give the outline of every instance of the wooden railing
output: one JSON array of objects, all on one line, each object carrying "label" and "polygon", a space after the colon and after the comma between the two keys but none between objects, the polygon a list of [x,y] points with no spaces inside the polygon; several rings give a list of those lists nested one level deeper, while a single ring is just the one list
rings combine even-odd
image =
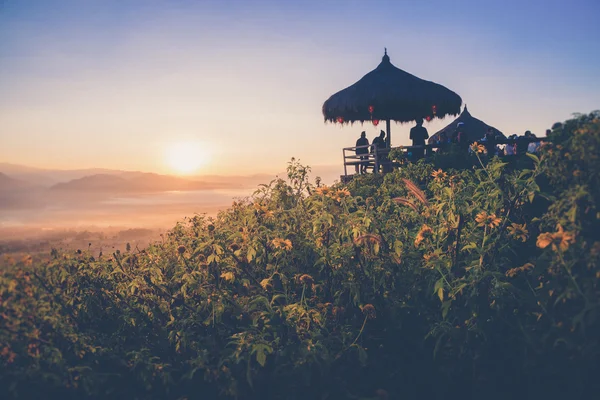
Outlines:
[{"label": "wooden railing", "polygon": [[[348,167],[354,167],[360,171],[360,166],[363,165],[374,173],[378,173],[381,168],[383,173],[388,172],[401,164],[389,160],[388,156],[391,148],[378,149],[375,151],[371,151],[373,145],[366,145],[364,146],[356,146],[343,148],[344,172],[344,176],[348,178]],[[391,149],[399,150],[407,155],[415,150],[423,149],[425,159],[433,154],[435,149],[444,148],[448,148],[454,144],[429,144],[421,146],[400,146]],[[547,138],[543,137],[539,138],[527,138],[521,137],[516,139],[504,139],[496,140],[495,144],[499,145],[506,144],[528,143],[539,142],[546,142]],[[366,149],[367,153],[361,154],[356,154],[356,149]],[[478,142],[482,145],[486,142]]]}]

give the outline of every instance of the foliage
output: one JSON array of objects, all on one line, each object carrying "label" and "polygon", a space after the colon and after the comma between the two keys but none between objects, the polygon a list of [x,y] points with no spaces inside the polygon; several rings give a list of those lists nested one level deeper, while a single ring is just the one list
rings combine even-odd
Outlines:
[{"label": "foliage", "polygon": [[39,266],[25,260],[0,275],[0,394],[5,398],[69,397],[124,398],[354,399],[488,397],[496,398],[581,397],[597,383],[591,372],[599,370],[600,243],[598,161],[600,146],[599,114],[595,113],[571,120],[556,129],[539,158],[531,155],[530,168],[518,169],[496,158],[488,160],[475,153],[477,168],[444,171],[421,161],[384,176],[361,176],[344,187],[309,183],[308,169],[294,160],[288,165],[288,181],[278,179],[260,187],[251,198],[237,202],[213,219],[197,215],[178,224],[163,240],[144,249],[96,257],[84,250],[68,255],[54,252],[52,261]]}]

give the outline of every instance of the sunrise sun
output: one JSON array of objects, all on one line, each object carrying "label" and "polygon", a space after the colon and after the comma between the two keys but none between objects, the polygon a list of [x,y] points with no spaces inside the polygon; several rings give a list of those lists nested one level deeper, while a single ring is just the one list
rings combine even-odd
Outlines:
[{"label": "sunrise sun", "polygon": [[180,174],[191,174],[196,172],[201,168],[208,164],[210,157],[209,151],[202,144],[193,142],[176,142],[167,147],[166,152],[166,162],[173,172]]}]

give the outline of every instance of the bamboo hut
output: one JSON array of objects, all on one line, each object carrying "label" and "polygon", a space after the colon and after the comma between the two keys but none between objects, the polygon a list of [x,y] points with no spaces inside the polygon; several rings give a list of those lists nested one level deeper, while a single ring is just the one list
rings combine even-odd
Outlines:
[{"label": "bamboo hut", "polygon": [[391,62],[386,50],[381,62],[376,69],[370,72],[354,84],[336,93],[323,103],[322,111],[325,121],[344,124],[358,122],[372,122],[375,126],[381,121],[386,121],[388,148],[391,144],[390,131],[390,121],[405,123],[421,119],[430,120],[434,118],[442,118],[448,115],[459,115],[462,102],[461,96],[439,84],[421,79],[394,66]]},{"label": "bamboo hut", "polygon": [[429,143],[431,144],[437,142],[439,137],[444,132],[448,138],[451,138],[453,133],[456,131],[458,123],[463,122],[462,131],[466,134],[469,141],[477,141],[484,137],[489,128],[495,129],[496,134],[505,139],[505,135],[497,129],[472,116],[469,112],[466,106],[458,118],[436,133],[429,138]]}]

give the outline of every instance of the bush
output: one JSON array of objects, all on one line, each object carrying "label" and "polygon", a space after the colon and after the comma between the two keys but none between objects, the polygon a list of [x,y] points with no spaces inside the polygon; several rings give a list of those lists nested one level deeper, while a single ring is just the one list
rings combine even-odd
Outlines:
[{"label": "bush", "polygon": [[567,122],[553,132],[553,143],[544,146],[540,158],[531,156],[531,168],[514,170],[496,158],[470,169],[443,171],[425,163],[413,164],[385,176],[360,176],[345,187],[309,183],[307,169],[294,160],[288,166],[288,181],[279,179],[260,187],[250,199],[239,201],[213,219],[195,215],[174,227],[164,239],[141,251],[121,253],[95,258],[87,252],[71,255],[55,253],[52,263],[30,266],[26,259],[0,276],[0,381],[2,398],[200,398],[276,399],[519,398],[580,398],[598,388],[600,265],[598,191],[599,113],[592,113]]}]

